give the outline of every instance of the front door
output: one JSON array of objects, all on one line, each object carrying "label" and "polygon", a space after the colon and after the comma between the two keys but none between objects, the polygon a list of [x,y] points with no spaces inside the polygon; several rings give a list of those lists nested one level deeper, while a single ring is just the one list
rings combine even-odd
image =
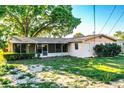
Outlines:
[{"label": "front door", "polygon": [[48,45],[47,44],[43,44],[43,56],[47,56],[48,52]]}]

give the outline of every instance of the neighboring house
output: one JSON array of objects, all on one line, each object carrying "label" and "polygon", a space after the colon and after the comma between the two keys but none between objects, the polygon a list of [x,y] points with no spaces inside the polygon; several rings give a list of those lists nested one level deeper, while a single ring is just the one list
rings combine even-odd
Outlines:
[{"label": "neighboring house", "polygon": [[9,44],[8,49],[9,52],[26,53],[33,53],[37,54],[40,53],[40,57],[44,57],[61,56],[65,56],[67,55],[79,57],[83,58],[84,57],[93,57],[94,55],[93,47],[95,44],[99,44],[104,43],[102,44],[109,43],[115,43],[116,41],[117,40],[113,38],[102,34],[97,34],[99,35],[91,35],[85,36],[81,38],[49,38],[33,37],[14,37],[9,40]]},{"label": "neighboring house", "polygon": [[124,53],[124,40],[117,40],[117,44],[121,46],[121,52]]}]

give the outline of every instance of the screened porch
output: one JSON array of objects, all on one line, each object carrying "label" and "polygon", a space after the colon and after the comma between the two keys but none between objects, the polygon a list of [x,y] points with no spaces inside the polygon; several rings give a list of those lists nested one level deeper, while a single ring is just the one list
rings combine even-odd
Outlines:
[{"label": "screened porch", "polygon": [[13,51],[17,53],[30,53],[41,54],[41,56],[57,56],[59,53],[59,55],[67,53],[66,54],[68,53],[68,44],[23,44],[15,43],[17,44],[13,44]]}]

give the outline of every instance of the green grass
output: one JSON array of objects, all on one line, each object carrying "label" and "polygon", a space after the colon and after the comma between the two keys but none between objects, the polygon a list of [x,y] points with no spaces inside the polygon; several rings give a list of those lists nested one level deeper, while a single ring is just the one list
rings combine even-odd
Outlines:
[{"label": "green grass", "polygon": [[[36,64],[42,64],[46,66],[52,66],[55,70],[59,71],[63,71],[68,73],[80,76],[84,76],[94,80],[97,81],[101,81],[105,83],[110,83],[108,82],[113,81],[124,78],[124,55],[120,55],[116,57],[101,58],[103,57],[99,58],[86,58],[86,59],[71,57],[58,57],[54,58],[40,59],[23,60],[11,62],[7,62],[10,64],[21,64],[25,65]],[[65,68],[61,69],[61,67],[62,67],[65,66]]]}]

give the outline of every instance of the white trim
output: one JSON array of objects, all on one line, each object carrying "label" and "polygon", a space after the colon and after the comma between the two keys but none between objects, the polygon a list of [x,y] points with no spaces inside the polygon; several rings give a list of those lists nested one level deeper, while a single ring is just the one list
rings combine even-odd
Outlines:
[{"label": "white trim", "polygon": [[70,54],[67,52],[60,53],[62,52],[58,53],[48,53],[48,55],[47,56],[43,56],[42,52],[40,55],[41,58],[46,57],[50,57],[63,56],[68,56]]}]

